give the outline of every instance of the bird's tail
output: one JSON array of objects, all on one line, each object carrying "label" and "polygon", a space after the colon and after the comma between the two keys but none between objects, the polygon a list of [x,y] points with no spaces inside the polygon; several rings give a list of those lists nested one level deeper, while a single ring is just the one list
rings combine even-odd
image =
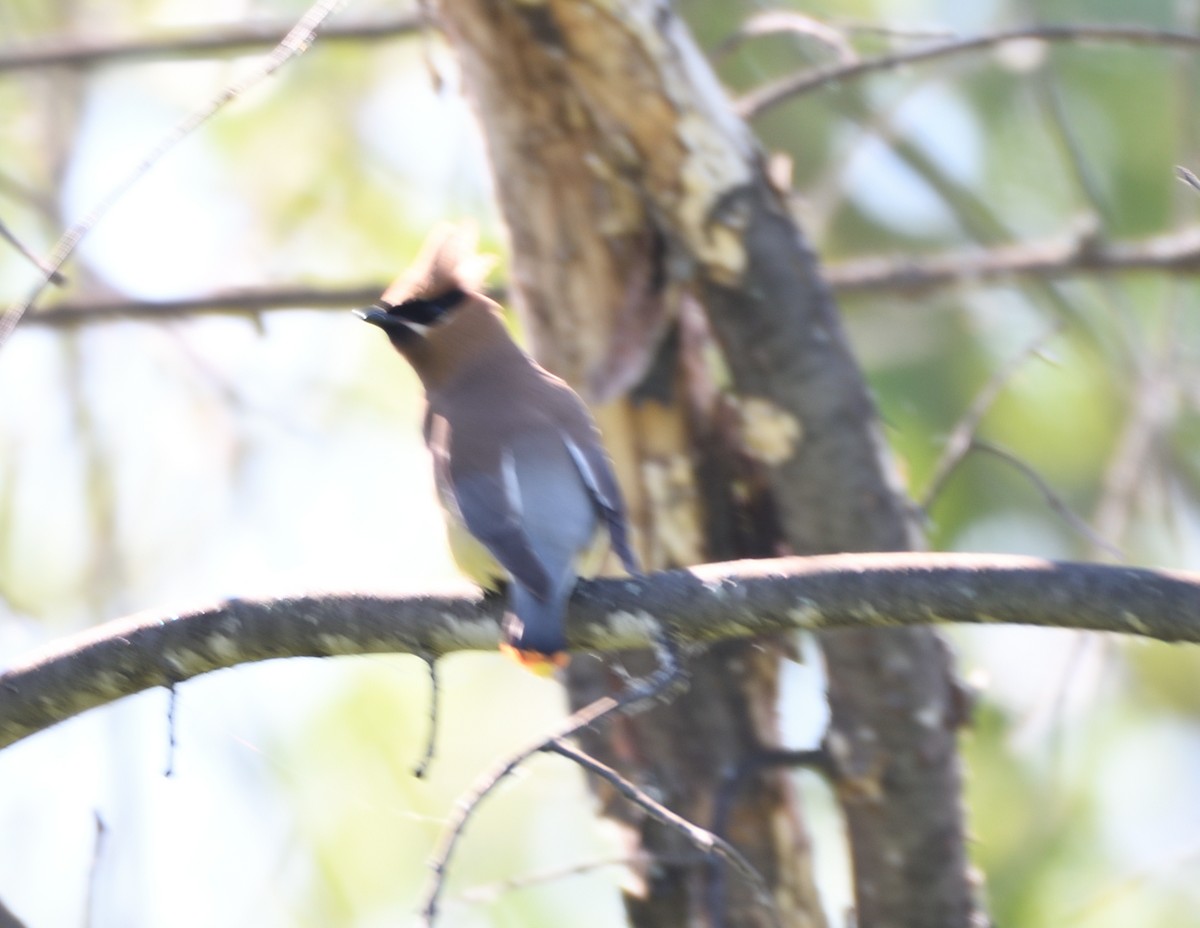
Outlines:
[{"label": "bird's tail", "polygon": [[569,589],[564,594],[545,601],[539,599],[521,585],[515,582],[510,585],[510,607],[504,618],[502,630],[505,639],[500,649],[523,666],[542,676],[548,676],[556,670],[566,667],[570,660],[565,631],[565,610]]}]

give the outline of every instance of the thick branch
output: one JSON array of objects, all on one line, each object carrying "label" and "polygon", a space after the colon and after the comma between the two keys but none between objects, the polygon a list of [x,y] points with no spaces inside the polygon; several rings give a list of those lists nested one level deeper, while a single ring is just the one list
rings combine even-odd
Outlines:
[{"label": "thick branch", "polygon": [[[202,29],[151,36],[104,40],[73,38],[57,38],[35,43],[0,49],[0,72],[59,66],[86,67],[125,61],[173,60],[190,56],[237,55],[274,46],[288,33],[293,24],[241,22],[223,27],[209,26]],[[322,44],[334,41],[379,41],[413,34],[422,27],[422,16],[418,13],[411,13],[372,21],[331,25],[322,31]]]},{"label": "thick branch", "polygon": [[[999,555],[898,553],[824,556],[721,563],[627,579],[582,581],[570,607],[572,648],[605,652],[651,646],[656,630],[665,625],[680,643],[697,643],[797,629],[892,627],[936,623],[1006,623],[1130,633],[1165,641],[1200,642],[1200,575]],[[459,650],[496,648],[502,600],[468,595],[385,597],[329,594],[262,600],[235,599],[180,614],[147,613],[112,622],[64,641],[0,675],[0,748],[79,713],[151,687],[173,684],[216,669],[273,658],[389,652],[436,656]]]}]

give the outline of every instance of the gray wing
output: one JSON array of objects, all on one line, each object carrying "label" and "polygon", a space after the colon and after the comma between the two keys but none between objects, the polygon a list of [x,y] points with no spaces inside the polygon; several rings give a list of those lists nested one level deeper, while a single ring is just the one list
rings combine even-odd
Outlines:
[{"label": "gray wing", "polygon": [[579,442],[564,432],[563,438],[588,490],[594,504],[605,521],[613,547],[625,568],[632,575],[640,574],[640,566],[629,542],[623,501],[608,457],[600,441],[599,434],[588,422],[591,441]]},{"label": "gray wing", "polygon": [[470,460],[474,466],[465,473],[462,464],[455,468],[449,453],[452,436],[448,420],[440,415],[426,414],[425,436],[434,460],[435,474],[439,489],[469,532],[484,545],[515,581],[525,587],[539,600],[548,600],[553,594],[555,583],[533,548],[522,525],[520,503],[511,481],[504,478],[504,449],[484,447],[460,436],[459,460]]}]

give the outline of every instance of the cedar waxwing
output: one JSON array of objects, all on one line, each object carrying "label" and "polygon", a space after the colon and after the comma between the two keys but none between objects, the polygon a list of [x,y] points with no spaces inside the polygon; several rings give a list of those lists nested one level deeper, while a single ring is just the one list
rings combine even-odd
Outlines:
[{"label": "cedar waxwing", "polygon": [[622,498],[596,425],[581,399],[563,382],[535,363],[509,336],[497,304],[474,290],[474,233],[448,227],[431,234],[412,270],[392,283],[375,306],[355,313],[380,328],[420,376],[428,400],[423,434],[432,455],[439,496],[445,513],[451,551],[462,572],[489,590],[508,581],[509,607],[504,618],[502,649],[542,676],[569,662],[563,613],[578,576],[595,574],[611,546],[631,574],[639,570],[628,541]]}]

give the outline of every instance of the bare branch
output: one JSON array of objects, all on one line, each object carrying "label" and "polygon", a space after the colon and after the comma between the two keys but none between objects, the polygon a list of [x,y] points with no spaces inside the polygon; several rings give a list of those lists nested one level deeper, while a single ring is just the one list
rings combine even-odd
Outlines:
[{"label": "bare branch", "polygon": [[[774,767],[807,768],[815,770],[826,777],[831,783],[835,782],[836,773],[829,753],[822,747],[814,749],[764,749],[748,756],[738,768],[729,771],[713,797],[712,832],[720,838],[727,834],[732,811],[744,787],[761,771]],[[715,869],[710,876],[711,884],[709,888],[710,910],[716,913],[723,912],[725,907],[726,887],[723,873]]]},{"label": "bare branch", "polygon": [[232,290],[164,301],[140,301],[123,297],[61,302],[53,306],[28,313],[24,325],[68,326],[118,320],[173,321],[197,315],[252,316],[264,311],[326,308],[345,309],[372,303],[385,288],[387,282],[370,282],[365,284],[340,287],[298,286],[268,286]]},{"label": "bare branch", "polygon": [[1050,340],[1061,331],[1062,327],[1059,323],[1035,338],[1023,349],[996,371],[975,397],[968,408],[954,426],[933,469],[933,473],[919,503],[920,508],[927,512],[943,489],[948,479],[969,452],[982,420],[995,401],[1025,362],[1040,352]]},{"label": "bare branch", "polygon": [[828,267],[826,272],[831,285],[841,292],[884,292],[918,296],[940,287],[1022,277],[1054,279],[1088,273],[1106,274],[1149,271],[1192,274],[1200,272],[1200,227],[1190,226],[1166,234],[1136,241],[1105,243],[1087,237],[999,246],[986,249],[973,249],[915,258],[867,258],[848,261]]},{"label": "bare branch", "polygon": [[1104,551],[1120,562],[1125,560],[1124,551],[1101,535],[1084,519],[1072,510],[1036,469],[1016,455],[998,446],[974,437],[970,443],[969,450],[981,451],[992,455],[1004,461],[1022,473],[1039,491],[1052,510],[1095,548]]},{"label": "bare branch", "polygon": [[737,102],[738,113],[744,118],[751,118],[791,98],[820,88],[850,81],[871,74],[947,57],[969,53],[1020,40],[1038,40],[1046,42],[1096,43],[1189,48],[1200,48],[1200,35],[1134,26],[1108,25],[1038,25],[942,42],[929,46],[861,60],[848,64],[812,69],[771,82],[746,95]]},{"label": "bare branch", "polygon": [[475,886],[465,890],[455,896],[456,901],[475,904],[490,903],[510,894],[532,887],[560,881],[612,867],[631,868],[642,868],[665,863],[692,864],[702,859],[700,855],[693,853],[684,855],[653,854],[645,852],[637,852],[633,854],[594,859],[550,868],[529,874]]},{"label": "bare branch", "polygon": [[1056,72],[1055,63],[1051,61],[1033,73],[1031,82],[1039,103],[1061,148],[1064,160],[1074,178],[1081,194],[1090,207],[1099,234],[1112,224],[1113,216],[1111,205],[1093,166],[1089,159],[1086,147],[1080,139],[1062,91],[1062,81]]},{"label": "bare branch", "polygon": [[49,267],[11,231],[4,222],[0,220],[0,237],[6,241],[33,265],[47,275],[48,282],[58,285],[63,285],[66,281],[64,276]]},{"label": "bare branch", "polygon": [[777,10],[767,10],[751,16],[744,20],[737,31],[721,42],[711,53],[714,58],[719,58],[730,53],[750,39],[782,33],[789,33],[810,39],[830,49],[837,57],[842,66],[847,66],[859,60],[854,50],[841,31],[815,18],[797,12]]},{"label": "bare branch", "polygon": [[[0,73],[57,66],[86,67],[122,62],[152,61],[185,57],[211,57],[242,54],[278,44],[294,24],[241,22],[223,27],[209,25],[203,29],[104,41],[75,38],[58,38],[42,42],[0,49]],[[422,28],[423,20],[419,11],[376,20],[332,25],[322,31],[322,43],[342,41],[378,41],[412,35]]]},{"label": "bare branch", "polygon": [[430,680],[430,694],[429,727],[425,748],[420,759],[413,770],[413,776],[419,779],[423,778],[427,772],[435,754],[438,726],[440,702],[440,687],[439,676],[436,662],[431,656],[422,655],[426,662]]},{"label": "bare branch", "polygon": [[[533,755],[545,751],[562,753],[579,763],[584,761],[567,753],[564,740],[618,712],[627,711],[662,694],[682,677],[683,671],[671,648],[660,642],[656,642],[661,660],[660,667],[645,680],[635,682],[619,696],[605,696],[576,711],[551,733],[512,755],[477,782],[470,792],[461,797],[451,821],[444,831],[429,863],[431,874],[425,890],[421,914],[423,926],[432,926],[437,916],[439,899],[444,886],[447,869],[461,835],[481,803],[506,778]],[[581,757],[598,764],[585,754],[578,752]],[[685,827],[693,827],[690,823],[684,822]]]},{"label": "bare branch", "polygon": [[[1144,272],[1200,274],[1200,226],[1189,226],[1150,239],[1105,243],[1076,238],[956,251],[915,258],[871,257],[850,260],[825,266],[825,277],[838,293],[890,293],[914,298],[943,287],[984,283],[1009,278],[1056,279],[1075,275]],[[250,316],[269,311],[301,309],[344,309],[372,303],[387,284],[384,280],[341,286],[269,286],[235,289],[171,300],[140,301],[122,297],[63,301],[27,314],[25,325],[70,326],[117,320],[172,321],[199,315]],[[505,294],[496,292],[489,294],[502,301]]]},{"label": "bare branch", "polygon": [[769,889],[762,876],[746,858],[731,844],[719,835],[698,826],[668,809],[614,770],[560,739],[556,739],[547,749],[573,761],[607,782],[621,795],[663,824],[682,833],[692,846],[705,855],[724,859],[752,889],[756,902],[769,914],[772,924],[779,928],[781,921]]},{"label": "bare branch", "polygon": [[269,77],[290,60],[307,50],[325,21],[341,4],[344,0],[316,0],[269,55],[265,56],[248,75],[231,83],[204,106],[194,111],[179,122],[154,145],[132,170],[119,179],[85,217],[71,226],[60,238],[47,262],[43,278],[24,301],[13,304],[0,317],[0,349],[28,309],[32,307],[51,278],[73,253],[81,241],[121,198],[173,148],[231,101]]},{"label": "bare branch", "polygon": [[[1200,575],[1002,555],[893,553],[787,558],[714,564],[629,579],[582,581],[571,603],[570,639],[573,649],[605,652],[648,647],[657,629],[666,625],[681,643],[698,643],[796,629],[889,627],[935,623],[1008,623],[1130,633],[1166,641],[1200,642]],[[177,614],[147,613],[111,622],[60,642],[0,674],[0,748],[86,710],[155,686],[166,686],[216,669],[275,658],[388,652],[438,656],[452,651],[496,649],[502,602],[473,595],[418,595],[390,597],[327,594],[259,600],[234,599]]]},{"label": "bare branch", "polygon": [[94,811],[94,837],[88,876],[87,886],[86,909],[84,922],[85,928],[92,928],[96,907],[95,903],[99,884],[98,876],[100,871],[100,866],[107,843],[108,827],[98,811]]}]

